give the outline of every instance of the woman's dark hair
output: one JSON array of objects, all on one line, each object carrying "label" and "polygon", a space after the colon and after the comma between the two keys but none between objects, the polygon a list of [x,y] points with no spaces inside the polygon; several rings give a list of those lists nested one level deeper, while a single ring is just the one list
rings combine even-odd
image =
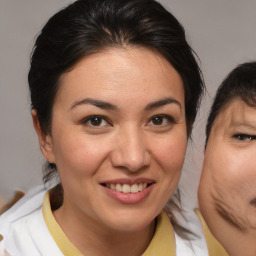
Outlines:
[{"label": "woman's dark hair", "polygon": [[207,121],[206,132],[206,141],[205,145],[206,145],[214,122],[216,118],[223,108],[234,99],[239,98],[248,105],[256,108],[256,62],[248,62],[250,63],[245,63],[237,66],[234,70],[232,70],[224,80],[218,89],[211,108],[209,116]]},{"label": "woman's dark hair", "polygon": [[[103,50],[109,48],[123,48],[131,46],[138,47],[144,47],[160,54],[165,57],[176,70],[183,80],[185,95],[185,107],[187,131],[188,138],[190,135],[204,89],[204,85],[200,69],[195,58],[194,52],[187,43],[183,27],[173,15],[163,8],[161,4],[153,0],[78,0],[68,6],[54,15],[46,24],[43,28],[36,41],[31,59],[31,66],[28,77],[29,85],[31,96],[31,105],[32,109],[36,110],[38,119],[43,133],[47,134],[51,134],[51,124],[52,110],[56,94],[61,85],[60,80],[61,76],[66,72],[70,71],[79,60],[86,56]],[[47,182],[56,171],[56,165],[49,163],[44,174],[44,181]]]}]

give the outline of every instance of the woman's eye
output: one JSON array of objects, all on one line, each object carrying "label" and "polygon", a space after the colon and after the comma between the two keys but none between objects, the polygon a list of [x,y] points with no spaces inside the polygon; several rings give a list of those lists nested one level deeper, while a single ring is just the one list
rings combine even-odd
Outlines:
[{"label": "woman's eye", "polygon": [[255,135],[241,134],[236,134],[235,136],[234,134],[234,138],[238,139],[236,140],[245,141],[251,141],[256,139],[256,136]]},{"label": "woman's eye", "polygon": [[83,124],[93,127],[102,127],[109,126],[109,122],[102,116],[90,116],[82,120],[82,124]]},{"label": "woman's eye", "polygon": [[159,126],[166,126],[171,123],[174,123],[174,121],[172,117],[171,116],[163,115],[155,115],[157,116],[153,116],[150,120],[148,124],[148,125]]}]

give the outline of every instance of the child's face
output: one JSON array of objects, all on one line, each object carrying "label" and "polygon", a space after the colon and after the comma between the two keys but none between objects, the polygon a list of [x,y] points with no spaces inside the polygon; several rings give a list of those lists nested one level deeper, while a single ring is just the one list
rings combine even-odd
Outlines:
[{"label": "child's face", "polygon": [[210,228],[214,228],[214,221],[213,214],[216,213],[231,225],[241,230],[245,231],[252,228],[256,229],[256,109],[249,106],[240,99],[234,99],[219,113],[212,127],[206,149],[204,162],[199,191],[200,208]]}]

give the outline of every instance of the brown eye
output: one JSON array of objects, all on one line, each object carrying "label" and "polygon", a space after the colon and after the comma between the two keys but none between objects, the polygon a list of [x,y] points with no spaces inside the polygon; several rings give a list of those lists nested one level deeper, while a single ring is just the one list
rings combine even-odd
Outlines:
[{"label": "brown eye", "polygon": [[152,123],[155,125],[162,125],[164,120],[163,121],[164,118],[160,116],[155,116],[157,117],[152,118]]},{"label": "brown eye", "polygon": [[102,123],[103,119],[101,117],[95,116],[97,117],[92,117],[90,121],[88,122],[93,126],[100,126]]},{"label": "brown eye", "polygon": [[167,115],[156,115],[154,116],[153,116],[150,120],[147,125],[152,126],[162,126],[164,127],[175,123],[174,119],[171,116]]},{"label": "brown eye", "polygon": [[82,120],[81,122],[82,124],[90,127],[101,128],[109,126],[110,124],[104,116],[92,115],[94,116],[89,116]]}]

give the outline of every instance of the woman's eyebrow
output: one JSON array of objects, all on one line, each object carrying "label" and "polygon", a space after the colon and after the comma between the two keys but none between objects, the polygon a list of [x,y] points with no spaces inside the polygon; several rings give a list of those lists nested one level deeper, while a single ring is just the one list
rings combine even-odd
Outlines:
[{"label": "woman's eyebrow", "polygon": [[81,100],[80,100],[73,103],[70,109],[71,110],[77,107],[78,106],[86,104],[90,104],[102,109],[113,110],[118,110],[118,107],[110,103],[100,100],[98,100],[90,98],[86,98]]},{"label": "woman's eyebrow", "polygon": [[151,110],[168,104],[173,104],[173,103],[179,106],[180,109],[182,109],[180,102],[173,98],[169,97],[165,98],[164,98],[148,104],[145,108],[145,111]]},{"label": "woman's eyebrow", "polygon": [[[70,109],[71,110],[77,107],[78,106],[86,104],[90,104],[102,109],[113,110],[118,110],[118,108],[117,106],[107,102],[90,98],[87,98],[80,100],[73,103]],[[178,105],[180,109],[182,108],[180,102],[170,97],[168,97],[150,103],[143,109],[146,111],[148,111],[165,105],[170,104],[174,104]]]}]

